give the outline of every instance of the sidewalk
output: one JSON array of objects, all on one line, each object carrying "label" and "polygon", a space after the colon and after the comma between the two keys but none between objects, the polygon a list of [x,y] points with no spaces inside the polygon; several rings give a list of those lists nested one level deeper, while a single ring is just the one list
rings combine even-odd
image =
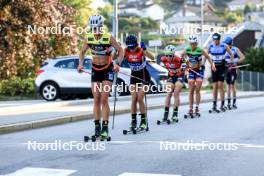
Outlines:
[{"label": "sidewalk", "polygon": [[[67,123],[77,121],[84,120],[92,118],[92,111],[93,99],[87,100],[81,100],[77,101],[45,103],[41,102],[38,104],[32,105],[28,105],[0,108],[0,134],[8,133],[18,131],[38,128]],[[154,109],[163,108],[165,99],[165,94],[156,94],[152,95],[147,95],[148,105],[148,109]],[[131,96],[126,97],[119,97],[116,106],[116,114],[130,113]],[[255,97],[264,96],[264,92],[238,92],[238,98],[248,98]],[[203,92],[202,95],[202,102],[204,103],[212,100],[211,96],[212,97],[211,93]],[[181,105],[188,105],[188,93],[182,93],[181,98]],[[112,113],[113,107],[113,98],[110,98],[110,107]]]}]

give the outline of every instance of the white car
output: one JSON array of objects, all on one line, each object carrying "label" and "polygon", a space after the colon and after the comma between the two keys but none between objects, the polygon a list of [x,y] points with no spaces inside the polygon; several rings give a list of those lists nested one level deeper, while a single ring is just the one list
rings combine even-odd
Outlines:
[{"label": "white car", "polygon": [[[91,75],[83,72],[78,74],[77,67],[79,63],[79,58],[76,54],[76,56],[64,56],[46,60],[42,65],[41,68],[37,73],[37,77],[35,81],[35,85],[38,93],[40,94],[42,98],[48,101],[53,101],[59,98],[63,100],[78,98],[86,98],[92,96],[91,87]],[[130,82],[130,76],[131,71],[127,68],[120,68],[120,71],[126,74],[118,74],[117,83],[118,85],[123,84],[128,86]],[[86,55],[84,62],[84,70],[91,73],[91,57]],[[129,93],[118,89],[117,92],[117,96]]]},{"label": "white car", "polygon": [[[37,73],[37,77],[35,81],[35,85],[38,93],[40,94],[42,98],[48,101],[54,101],[59,98],[63,100],[67,100],[77,98],[84,99],[92,96],[91,87],[91,75],[84,72],[80,73],[77,72],[77,67],[79,63],[79,56],[75,55],[71,56],[65,56],[57,57],[52,59],[48,59],[42,64],[41,68]],[[167,75],[167,71],[162,67],[154,62],[148,61],[147,68],[151,75],[151,85],[157,86],[166,83]],[[131,72],[130,68],[124,66],[120,68],[118,75],[116,84],[125,86],[117,86],[117,96],[125,95],[129,94],[130,76]],[[86,56],[84,60],[84,70],[91,73],[91,66],[92,56]],[[111,95],[113,95],[114,89],[112,89]]]}]

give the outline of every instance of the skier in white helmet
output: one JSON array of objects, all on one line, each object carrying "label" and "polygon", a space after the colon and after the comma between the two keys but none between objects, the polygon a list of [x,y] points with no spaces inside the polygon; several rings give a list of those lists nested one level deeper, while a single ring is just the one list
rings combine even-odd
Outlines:
[{"label": "skier in white helmet", "polygon": [[[88,24],[91,28],[91,32],[87,34],[86,38],[87,38],[86,42],[84,43],[80,53],[78,71],[81,72],[85,67],[84,63],[85,53],[90,49],[92,56],[92,72],[91,76],[92,84],[92,91],[94,99],[93,114],[94,114],[95,132],[94,137],[108,138],[108,133],[109,113],[110,111],[108,99],[110,91],[104,87],[112,87],[112,83],[114,79],[114,72],[119,72],[119,66],[122,62],[124,53],[122,48],[111,34],[103,30],[104,24],[104,17],[100,15],[92,15],[89,19]],[[118,54],[117,59],[113,63],[111,55],[114,47]]]}]

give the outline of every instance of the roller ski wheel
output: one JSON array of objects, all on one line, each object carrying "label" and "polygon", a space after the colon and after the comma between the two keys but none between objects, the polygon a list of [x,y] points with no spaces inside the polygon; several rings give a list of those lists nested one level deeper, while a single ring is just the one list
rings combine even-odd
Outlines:
[{"label": "roller ski wheel", "polygon": [[178,123],[179,121],[178,117],[173,117],[169,120],[170,122],[171,123]]},{"label": "roller ski wheel", "polygon": [[201,118],[201,114],[199,113],[195,113],[195,116],[199,118],[200,116]]},{"label": "roller ski wheel", "polygon": [[128,129],[130,130],[123,130],[123,135],[126,135],[130,133],[135,134],[136,134],[136,128],[131,129],[133,128]]},{"label": "roller ski wheel", "polygon": [[220,107],[220,111],[222,112],[226,112],[227,108],[225,107]]},{"label": "roller ski wheel", "polygon": [[163,120],[157,120],[157,125],[160,125],[166,123],[169,125],[170,124],[170,120],[168,119],[164,120],[166,119],[161,119]]},{"label": "roller ski wheel", "polygon": [[90,138],[89,136],[84,136],[84,142],[89,142]]},{"label": "roller ski wheel", "polygon": [[184,117],[185,119],[190,118],[194,118],[193,114],[185,114]]},{"label": "roller ski wheel", "polygon": [[214,108],[210,110],[209,111],[210,115],[212,113],[220,113],[220,110],[219,110],[215,108]]},{"label": "roller ski wheel", "polygon": [[185,119],[190,118],[194,118],[193,111],[191,108],[188,113],[184,115],[184,117]]},{"label": "roller ski wheel", "polygon": [[104,140],[108,141],[111,141],[111,137],[109,136],[101,136],[99,137],[100,141],[106,141]]}]

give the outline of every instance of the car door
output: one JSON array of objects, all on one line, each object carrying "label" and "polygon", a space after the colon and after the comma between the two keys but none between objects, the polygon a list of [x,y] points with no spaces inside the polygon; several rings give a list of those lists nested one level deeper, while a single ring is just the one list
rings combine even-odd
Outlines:
[{"label": "car door", "polygon": [[[79,87],[84,88],[91,88],[91,59],[89,58],[85,58],[84,61],[83,65],[84,69],[85,72],[80,72],[77,79]],[[77,60],[77,65],[79,64],[79,60]]]}]

